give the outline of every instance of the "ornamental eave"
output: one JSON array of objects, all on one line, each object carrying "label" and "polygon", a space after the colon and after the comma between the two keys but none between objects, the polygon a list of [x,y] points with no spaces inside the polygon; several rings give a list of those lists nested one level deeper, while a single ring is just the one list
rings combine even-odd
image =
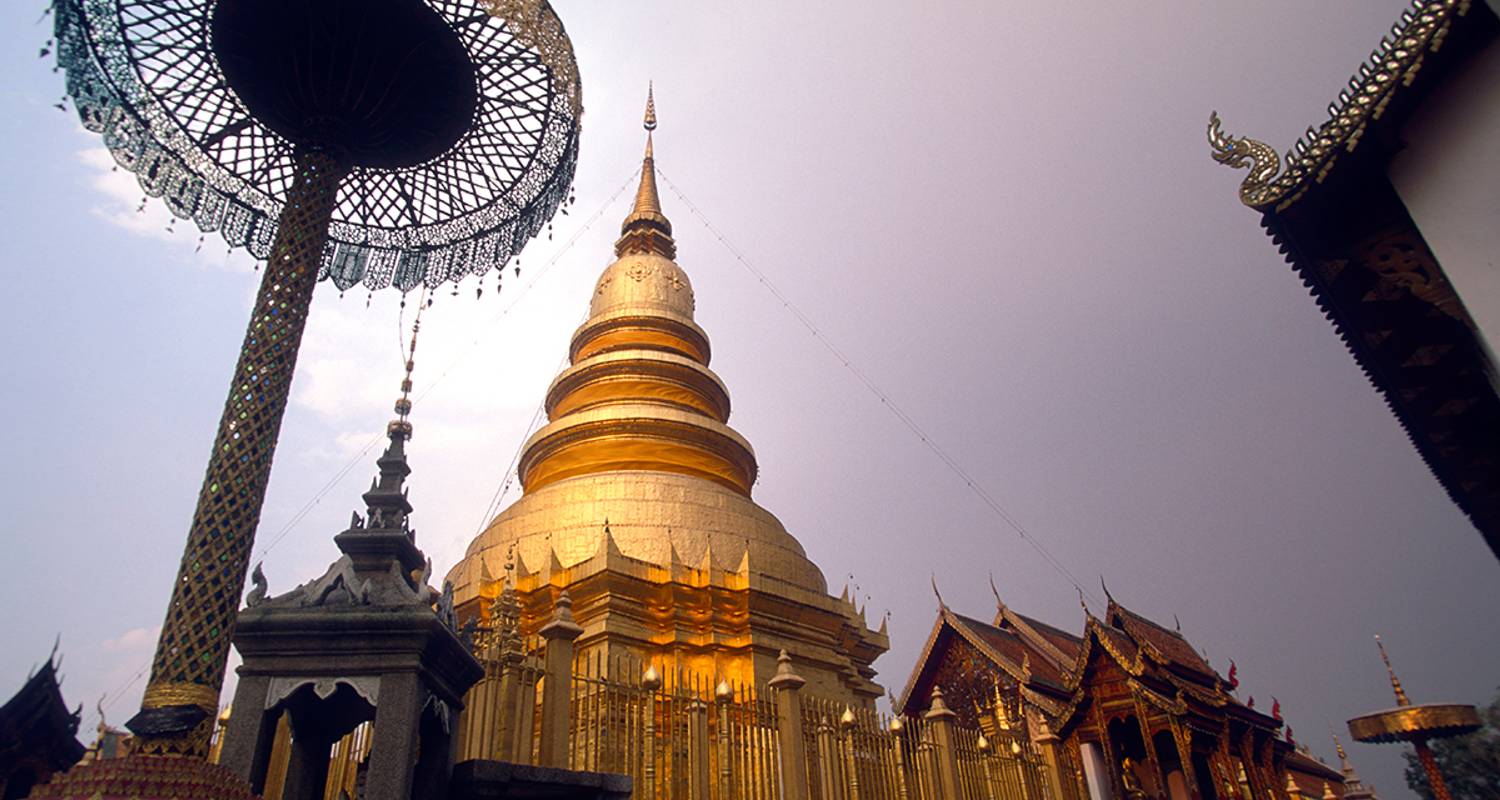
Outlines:
[{"label": "ornamental eave", "polygon": [[1266,213],[1282,213],[1330,175],[1342,156],[1355,150],[1372,124],[1380,119],[1395,98],[1412,85],[1432,54],[1442,47],[1456,22],[1468,15],[1473,0],[1415,0],[1392,28],[1329,107],[1329,118],[1316,129],[1309,127],[1283,158],[1263,141],[1223,133],[1217,112],[1211,114],[1207,135],[1214,160],[1231,167],[1250,169],[1239,190],[1240,200],[1247,206]]}]

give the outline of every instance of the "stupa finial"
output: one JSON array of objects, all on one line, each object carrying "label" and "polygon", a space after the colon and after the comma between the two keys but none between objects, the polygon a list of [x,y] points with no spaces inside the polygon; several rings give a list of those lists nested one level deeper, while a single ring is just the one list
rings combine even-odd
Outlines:
[{"label": "stupa finial", "polygon": [[632,211],[621,225],[621,235],[615,246],[617,257],[631,253],[653,253],[669,259],[675,258],[675,246],[670,223],[662,212],[656,178],[654,155],[653,133],[658,124],[654,102],[654,86],[648,84],[648,97],[643,123],[647,138],[639,185]]},{"label": "stupa finial", "polygon": [[1399,706],[1403,707],[1412,705],[1399,679],[1394,671],[1380,635],[1376,634],[1374,637],[1381,656],[1387,670],[1390,682]]},{"label": "stupa finial", "polygon": [[394,403],[395,418],[386,425],[389,444],[377,461],[378,474],[369,491],[363,495],[369,517],[367,525],[369,529],[390,528],[406,529],[408,516],[413,510],[404,490],[404,481],[411,471],[407,461],[404,446],[412,437],[412,428],[409,417],[412,406],[410,396],[413,385],[414,355],[420,328],[421,310],[425,308],[425,302],[420,302],[406,350],[400,397]]},{"label": "stupa finial", "polygon": [[648,133],[656,128],[657,122],[654,104],[654,83],[648,80],[648,97],[643,126]]}]

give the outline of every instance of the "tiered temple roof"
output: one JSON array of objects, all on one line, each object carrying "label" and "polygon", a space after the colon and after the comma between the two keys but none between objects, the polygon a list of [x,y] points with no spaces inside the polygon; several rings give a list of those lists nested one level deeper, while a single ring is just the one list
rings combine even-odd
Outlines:
[{"label": "tiered temple roof", "polygon": [[81,708],[69,711],[62,696],[55,652],[0,709],[0,793],[7,797],[25,797],[31,786],[45,782],[51,775],[68,769],[83,757],[86,748],[76,738],[81,716]]}]

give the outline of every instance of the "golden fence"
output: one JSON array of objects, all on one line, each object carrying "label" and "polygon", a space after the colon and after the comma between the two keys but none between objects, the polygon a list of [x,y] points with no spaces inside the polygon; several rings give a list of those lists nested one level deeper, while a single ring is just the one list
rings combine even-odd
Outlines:
[{"label": "golden fence", "polygon": [[[482,636],[475,649],[486,669],[485,678],[470,691],[459,723],[459,760],[487,758],[539,764],[549,724],[558,726],[561,751],[547,766],[631,775],[639,800],[1052,800],[1041,757],[1028,736],[1017,710],[990,709],[990,734],[960,726],[950,711],[935,718],[897,718],[822,698],[800,696],[800,686],[782,690],[723,681],[679,669],[660,674],[633,656],[594,653],[561,662],[571,664],[564,710],[545,709],[546,647],[571,647],[571,641],[512,640],[507,649]],[[785,762],[787,736],[799,740],[803,769],[788,771]],[[519,744],[508,751],[497,745],[509,736]],[[793,709],[793,725],[782,726],[788,709]]]},{"label": "golden fence", "polygon": [[[962,726],[935,692],[931,711],[920,717],[894,717],[801,693],[802,682],[784,653],[777,678],[762,686],[720,681],[679,669],[660,674],[634,657],[591,654],[574,659],[571,638],[522,637],[513,627],[498,625],[475,633],[474,650],[485,674],[469,691],[455,725],[457,760],[494,760],[631,775],[636,800],[1071,800],[1073,787],[1061,787],[1067,798],[1050,788],[1045,761],[1027,732],[1023,714],[997,695],[981,716],[982,729]],[[370,751],[370,725],[366,722],[332,746],[324,799],[341,800],[360,797],[359,775]],[[290,729],[284,714],[276,729],[264,800],[279,800],[290,754]],[[1053,758],[1066,756],[1063,748],[1053,748]]]},{"label": "golden fence", "polygon": [[781,800],[779,785],[776,707],[754,697],[746,686],[722,682],[715,687],[706,677],[677,669],[655,680],[642,680],[646,668],[635,658],[592,655],[577,662],[571,683],[566,766],[572,769],[626,774],[634,778],[635,798],[678,798],[712,800]]},{"label": "golden fence", "polygon": [[[371,723],[367,722],[359,725],[333,745],[330,752],[330,761],[323,796],[325,800],[352,800],[361,796],[358,781],[361,767],[366,761],[370,752],[372,728]],[[291,757],[291,732],[288,715],[284,713],[278,718],[268,765],[263,800],[282,800],[285,780]],[[212,734],[209,760],[217,764],[228,715],[223,715]]]},{"label": "golden fence", "polygon": [[507,639],[491,631],[481,630],[475,635],[474,652],[484,667],[484,676],[470,690],[465,699],[466,711],[459,716],[456,724],[458,760],[484,759],[522,763],[536,763],[536,729],[539,697],[538,688],[543,675],[540,640],[536,636]]}]

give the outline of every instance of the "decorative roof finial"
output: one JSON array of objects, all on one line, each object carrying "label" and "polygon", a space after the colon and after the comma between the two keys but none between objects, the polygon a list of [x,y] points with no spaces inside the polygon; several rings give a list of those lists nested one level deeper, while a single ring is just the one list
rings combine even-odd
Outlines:
[{"label": "decorative roof finial", "polygon": [[404,375],[401,384],[401,395],[393,406],[398,418],[388,424],[388,436],[393,437],[399,435],[406,440],[411,439],[412,427],[408,419],[412,406],[410,395],[413,386],[412,377],[414,366],[414,355],[420,328],[420,318],[426,307],[426,302],[418,302],[418,309],[413,323],[411,337],[405,353]]},{"label": "decorative roof finial", "polygon": [[936,582],[935,573],[932,573],[930,577],[932,589],[939,603],[941,609],[946,609],[947,607],[941,595]]},{"label": "decorative roof finial", "polygon": [[[411,471],[406,459],[404,444],[411,439],[412,427],[408,417],[412,407],[411,394],[415,351],[422,312],[426,307],[426,302],[419,302],[410,340],[405,353],[404,373],[401,385],[401,395],[393,405],[397,417],[387,424],[387,433],[390,443],[377,461],[378,475],[363,497],[367,507],[368,520],[364,527],[368,530],[393,529],[409,530],[407,520],[413,509],[404,491],[404,481]],[[360,528],[357,513],[351,521],[351,531]]]},{"label": "decorative roof finial", "polygon": [[1374,638],[1379,649],[1380,654],[1388,672],[1389,678],[1399,706],[1403,707],[1411,705],[1411,703],[1394,671],[1380,635],[1376,634]]},{"label": "decorative roof finial", "polygon": [[1342,767],[1348,768],[1349,766],[1347,754],[1331,722],[1329,724],[1330,733],[1335,743],[1337,756],[1340,760]]},{"label": "decorative roof finial", "polygon": [[993,577],[992,571],[989,575],[989,584],[997,604],[997,612],[1001,612],[1006,609],[1006,606],[999,595]]}]

